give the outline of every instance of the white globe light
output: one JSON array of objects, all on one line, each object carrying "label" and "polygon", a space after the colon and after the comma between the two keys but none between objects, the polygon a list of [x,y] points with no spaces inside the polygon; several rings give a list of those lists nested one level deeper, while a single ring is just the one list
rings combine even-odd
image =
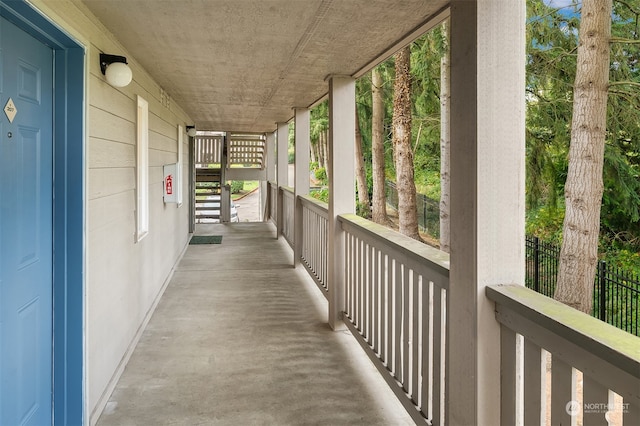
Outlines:
[{"label": "white globe light", "polygon": [[188,136],[193,137],[195,137],[197,134],[197,129],[194,127],[190,127],[187,132]]},{"label": "white globe light", "polygon": [[124,87],[128,85],[132,80],[132,72],[128,65],[124,63],[120,62],[114,62],[107,66],[105,73],[106,79],[109,84],[115,87]]}]

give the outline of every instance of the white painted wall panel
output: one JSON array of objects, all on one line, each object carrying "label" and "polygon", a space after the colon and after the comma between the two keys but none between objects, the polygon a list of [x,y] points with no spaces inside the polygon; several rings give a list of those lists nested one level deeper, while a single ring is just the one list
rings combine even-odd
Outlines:
[{"label": "white painted wall panel", "polygon": [[130,190],[135,190],[135,168],[129,167],[127,168],[94,168],[88,170],[88,196],[89,200],[117,194]]},{"label": "white painted wall panel", "polygon": [[118,142],[90,137],[87,161],[89,169],[108,168],[135,167],[135,146],[127,143]]},{"label": "white painted wall panel", "polygon": [[135,191],[132,190],[119,193],[112,196],[99,198],[91,200],[90,204],[91,208],[88,211],[88,222],[93,224],[92,230],[96,230],[106,226],[110,226],[114,223],[123,223],[128,220],[134,220],[135,216],[134,210],[135,208]]}]

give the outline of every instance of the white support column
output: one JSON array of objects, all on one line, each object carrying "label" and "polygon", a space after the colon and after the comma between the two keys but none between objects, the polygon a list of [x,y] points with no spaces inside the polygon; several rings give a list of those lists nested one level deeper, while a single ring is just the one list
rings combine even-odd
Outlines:
[{"label": "white support column", "polygon": [[303,215],[303,211],[299,196],[309,194],[310,184],[309,174],[310,138],[310,111],[306,108],[295,108],[295,157],[294,180],[295,217],[294,228],[294,267],[300,263],[302,252],[302,244],[303,228],[302,223]]},{"label": "white support column", "polygon": [[231,194],[230,187],[227,183],[226,172],[228,165],[228,156],[227,154],[231,132],[226,132],[223,141],[220,169],[220,184],[221,188],[220,203],[220,222],[225,223],[230,222],[230,196]]},{"label": "white support column", "polygon": [[277,203],[277,200],[269,200],[270,193],[268,191],[268,187],[267,182],[274,184],[276,183],[276,136],[275,132],[266,133],[266,156],[265,160],[266,174],[266,182],[261,183],[261,199],[262,203],[261,208],[263,221],[266,221],[269,216],[269,207],[271,203]]},{"label": "white support column", "polygon": [[288,186],[288,140],[289,134],[288,123],[277,123],[277,137],[276,135],[277,143],[277,164],[276,168],[277,172],[277,180],[278,186]]},{"label": "white support column", "polygon": [[448,321],[446,423],[452,425],[500,425],[500,325],[495,321],[494,307],[484,294],[487,285],[524,282],[524,123],[525,21],[525,2],[496,0],[452,0],[451,5],[451,259]]},{"label": "white support column", "polygon": [[277,123],[277,154],[277,162],[276,164],[278,193],[276,210],[277,218],[277,233],[278,237],[282,235],[283,225],[283,213],[282,215],[283,206],[282,193],[279,188],[288,185],[288,123]]},{"label": "white support column", "polygon": [[332,76],[329,80],[329,144],[328,148],[329,166],[328,249],[329,325],[335,330],[345,328],[342,318],[345,301],[344,265],[345,251],[344,234],[337,219],[338,214],[355,213],[355,81],[352,77]]},{"label": "white support column", "polygon": [[277,178],[276,177],[276,132],[266,133],[266,177],[267,181],[275,183]]}]

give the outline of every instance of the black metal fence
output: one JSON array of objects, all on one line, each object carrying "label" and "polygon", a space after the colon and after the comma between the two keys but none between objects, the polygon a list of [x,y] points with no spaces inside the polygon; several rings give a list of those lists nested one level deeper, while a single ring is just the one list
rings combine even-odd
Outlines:
[{"label": "black metal fence", "polygon": [[[599,261],[594,285],[593,304],[593,316],[637,336],[640,336],[640,276],[608,265],[605,261]],[[533,236],[526,236],[526,287],[553,298],[557,278],[560,248],[550,243],[544,242]],[[439,238],[439,203],[435,200],[429,198],[422,194],[417,194],[417,203],[418,217],[420,230],[436,238]],[[392,209],[398,210],[398,199],[396,185],[390,181],[386,181],[386,195],[387,203]]]},{"label": "black metal fence", "polygon": [[[593,316],[637,336],[640,335],[640,276],[631,273],[611,266],[604,261],[599,261],[594,284],[593,299]],[[527,236],[526,241],[526,286],[540,293],[553,297],[555,291],[560,253],[560,249],[555,245],[541,241],[537,237]]]},{"label": "black metal fence", "polygon": [[[425,195],[417,193],[416,196],[416,200],[418,219],[418,225],[420,230],[435,238],[439,238],[439,202],[429,198]],[[387,180],[385,188],[386,198],[387,204],[395,210],[398,211],[398,200],[397,189],[395,183]]]}]

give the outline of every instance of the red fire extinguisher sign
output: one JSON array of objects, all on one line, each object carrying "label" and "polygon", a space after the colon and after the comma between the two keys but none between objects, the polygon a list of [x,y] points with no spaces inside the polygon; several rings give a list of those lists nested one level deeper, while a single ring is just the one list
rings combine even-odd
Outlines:
[{"label": "red fire extinguisher sign", "polygon": [[171,195],[172,193],[172,175],[168,175],[165,180],[165,191],[167,195]]}]

